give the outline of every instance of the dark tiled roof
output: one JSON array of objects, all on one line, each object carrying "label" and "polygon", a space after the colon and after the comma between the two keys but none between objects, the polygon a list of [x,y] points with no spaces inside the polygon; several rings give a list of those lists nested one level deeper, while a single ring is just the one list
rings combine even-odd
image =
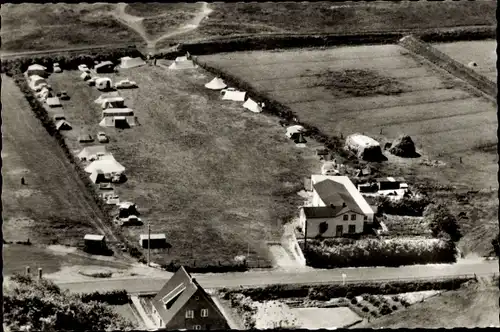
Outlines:
[{"label": "dark tiled roof", "polygon": [[349,211],[349,207],[344,207],[340,206],[338,207],[303,207],[304,213],[307,219],[316,218],[328,218],[335,217],[341,214]]}]

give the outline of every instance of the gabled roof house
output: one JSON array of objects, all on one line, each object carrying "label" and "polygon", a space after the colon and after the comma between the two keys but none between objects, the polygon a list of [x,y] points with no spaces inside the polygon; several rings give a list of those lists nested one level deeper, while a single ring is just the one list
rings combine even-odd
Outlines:
[{"label": "gabled roof house", "polygon": [[170,330],[186,329],[195,330],[228,329],[229,327],[225,318],[212,299],[189,273],[182,266],[163,287],[153,300],[152,309],[153,320],[158,327]]}]

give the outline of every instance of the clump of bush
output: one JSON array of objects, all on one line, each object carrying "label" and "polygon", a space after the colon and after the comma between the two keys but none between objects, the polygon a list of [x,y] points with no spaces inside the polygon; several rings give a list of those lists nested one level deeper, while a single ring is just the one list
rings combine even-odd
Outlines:
[{"label": "clump of bush", "polygon": [[394,311],[398,310],[398,308],[395,304],[394,306],[393,304],[392,309]]},{"label": "clump of bush", "polygon": [[440,204],[435,205],[431,204],[427,206],[424,212],[424,217],[429,224],[432,232],[433,236],[443,238],[449,238],[456,243],[462,236],[457,218],[451,213],[447,206]]},{"label": "clump of bush", "polygon": [[228,295],[231,302],[231,306],[236,309],[239,314],[243,319],[246,329],[254,329],[256,323],[255,319],[255,315],[258,309],[254,302],[251,298],[237,293]]},{"label": "clump of bush", "polygon": [[362,308],[362,311],[367,313],[368,311],[369,313],[369,308],[365,306]]},{"label": "clump of bush", "polygon": [[128,295],[126,290],[112,290],[114,291],[102,292],[98,292],[98,291],[90,293],[78,294],[78,297],[85,303],[92,301],[95,301],[112,305],[120,305],[128,303],[129,300]]},{"label": "clump of bush", "polygon": [[[369,239],[359,240],[351,244],[330,246],[328,241],[313,240],[309,241],[307,247],[304,252],[308,265],[317,268],[331,268],[346,267],[369,266],[396,266],[417,264],[440,263],[452,263],[456,261],[456,248],[453,242],[440,239],[406,239],[401,238],[383,240]],[[390,261],[387,257],[391,257]]]},{"label": "clump of bush", "polygon": [[395,302],[398,302],[400,300],[398,296],[394,295],[396,296],[392,296],[392,300]]},{"label": "clump of bush", "polygon": [[354,305],[356,305],[358,302],[356,298],[352,298],[351,303]]}]

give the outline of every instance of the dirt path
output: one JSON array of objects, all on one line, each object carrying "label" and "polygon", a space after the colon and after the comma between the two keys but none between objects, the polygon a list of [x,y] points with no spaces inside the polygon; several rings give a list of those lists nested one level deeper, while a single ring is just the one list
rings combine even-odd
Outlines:
[{"label": "dirt path", "polygon": [[[128,4],[122,3],[117,4],[115,11],[110,14],[120,22],[137,32],[143,39],[147,45],[148,52],[155,53],[157,43],[165,39],[189,32],[197,28],[200,24],[202,20],[212,12],[207,3],[204,2],[200,10],[193,19],[173,31],[164,34],[155,39],[151,39],[148,35],[143,25],[144,17],[133,16],[125,12]],[[162,17],[168,15],[168,13],[155,16],[153,17]]]}]

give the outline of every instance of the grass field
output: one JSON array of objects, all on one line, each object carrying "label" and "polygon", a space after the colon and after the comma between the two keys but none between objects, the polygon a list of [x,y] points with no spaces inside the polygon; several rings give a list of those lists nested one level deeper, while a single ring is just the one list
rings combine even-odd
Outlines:
[{"label": "grass field", "polygon": [[[327,135],[344,137],[355,132],[365,133],[383,143],[390,142],[404,132],[412,137],[422,158],[405,159],[386,154],[389,160],[380,167],[381,174],[405,176],[411,184],[427,183],[453,185],[458,188],[481,189],[497,188],[497,128],[496,105],[471,90],[451,76],[409,55],[407,51],[395,45],[340,47],[321,50],[317,49],[270,52],[263,51],[228,53],[198,57],[201,61],[235,75],[276,100],[290,107],[301,120],[316,126]],[[494,234],[496,218],[493,214],[483,214],[479,219],[471,219],[464,224],[465,235],[460,244],[461,249],[486,254],[491,250],[490,239]],[[372,94],[379,86],[364,84],[363,75],[356,74],[360,71],[370,71],[381,82],[389,78],[400,90],[396,89],[389,94]],[[336,87],[333,91],[325,82],[325,71],[344,71],[346,75],[359,75],[335,83]],[[443,167],[433,167],[422,164],[422,159],[439,160],[447,164]],[[487,205],[497,201],[492,195],[482,202]],[[481,210],[479,201],[469,207]],[[454,200],[454,197],[448,196],[445,200]]]},{"label": "grass field", "polygon": [[142,38],[133,31],[128,29],[113,19],[109,13],[115,5],[102,3],[90,4],[86,3],[74,4],[42,4],[30,3],[28,4],[5,4],[1,6],[2,26],[1,30],[2,46],[2,51],[21,51],[41,50],[90,45],[119,44],[140,42]]},{"label": "grass field", "polygon": [[411,306],[405,310],[401,310],[368,323],[364,323],[356,326],[356,328],[424,328],[428,329],[435,328],[453,328],[464,327],[466,328],[500,326],[498,300],[500,293],[498,286],[482,286],[473,285],[456,291],[443,292],[442,295],[433,297],[422,303],[418,303]]},{"label": "grass field", "polygon": [[[157,45],[161,48],[173,42],[245,34],[278,33],[354,33],[364,31],[391,31],[405,29],[414,30],[469,26],[496,26],[496,2],[491,0],[480,1],[408,2],[319,2],[307,4],[298,2],[280,3],[210,3],[209,7],[214,10],[198,29],[162,42]],[[137,43],[142,41],[140,36],[113,19],[110,13],[116,5],[102,3],[90,4],[81,3],[77,4],[4,4],[1,9],[2,23],[2,51],[37,50],[103,44],[126,43]],[[190,17],[189,13],[200,5],[199,3],[129,3],[126,10],[128,14],[146,18],[143,23],[151,35],[160,35],[167,32],[181,20]]]},{"label": "grass field", "polygon": [[[319,167],[311,149],[299,149],[286,138],[276,118],[244,112],[239,103],[219,101],[218,93],[206,90],[202,85],[213,78],[200,70],[188,71],[169,71],[162,68],[145,66],[110,76],[117,79],[127,77],[138,82],[139,89],[123,91],[127,106],[134,109],[141,125],[128,130],[105,129],[111,139],[107,149],[126,167],[128,181],[116,189],[122,199],[137,203],[143,219],[151,223],[152,233],[165,232],[172,247],[169,253],[159,252],[154,254],[155,262],[162,263],[177,260],[182,263],[201,265],[231,261],[237,255],[246,255],[249,245],[251,254],[250,263],[260,260],[261,264],[268,259],[265,241],[277,239],[280,234],[280,219],[294,214],[301,199],[296,193],[302,187],[302,177],[310,175],[313,169]],[[66,134],[71,149],[82,149],[76,140],[79,128],[84,127],[94,133],[102,129],[99,125],[101,111],[93,101],[101,94],[79,78],[79,72],[69,72],[50,76],[49,80],[55,90],[67,90],[72,99],[64,108],[66,117],[75,129]],[[148,229],[144,226],[130,228],[125,231],[134,241]]]},{"label": "grass field", "polygon": [[433,45],[433,46],[466,66],[472,62],[476,63],[478,67],[470,67],[479,73],[485,76],[494,82],[497,82],[497,76],[496,63],[497,59],[496,50],[497,45],[496,40],[485,40],[483,41],[468,41],[448,43],[442,43]]},{"label": "grass field", "polygon": [[[256,88],[291,108],[302,120],[315,125],[328,135],[345,137],[354,132],[361,132],[383,141],[391,141],[404,132],[412,137],[421,153],[431,159],[439,159],[452,164],[451,168],[435,169],[439,180],[481,188],[488,188],[496,179],[496,152],[482,152],[480,146],[496,145],[496,108],[494,104],[461,87],[453,78],[415,60],[403,49],[395,45],[340,47],[321,50],[298,50],[278,52],[248,52],[228,53],[199,57],[201,61],[224,70],[246,81]],[[388,95],[380,94],[357,97],[344,93],[341,86],[334,90],[328,89],[324,81],[324,71],[369,70],[384,78],[397,82],[401,90]],[[398,162],[408,163],[415,175],[429,176],[428,169],[421,169],[418,160]],[[374,88],[360,84],[358,94],[372,94],[361,90]],[[355,77],[351,80],[363,82],[363,77]],[[463,172],[465,164],[469,171]],[[463,164],[458,163],[461,156]]]}]

